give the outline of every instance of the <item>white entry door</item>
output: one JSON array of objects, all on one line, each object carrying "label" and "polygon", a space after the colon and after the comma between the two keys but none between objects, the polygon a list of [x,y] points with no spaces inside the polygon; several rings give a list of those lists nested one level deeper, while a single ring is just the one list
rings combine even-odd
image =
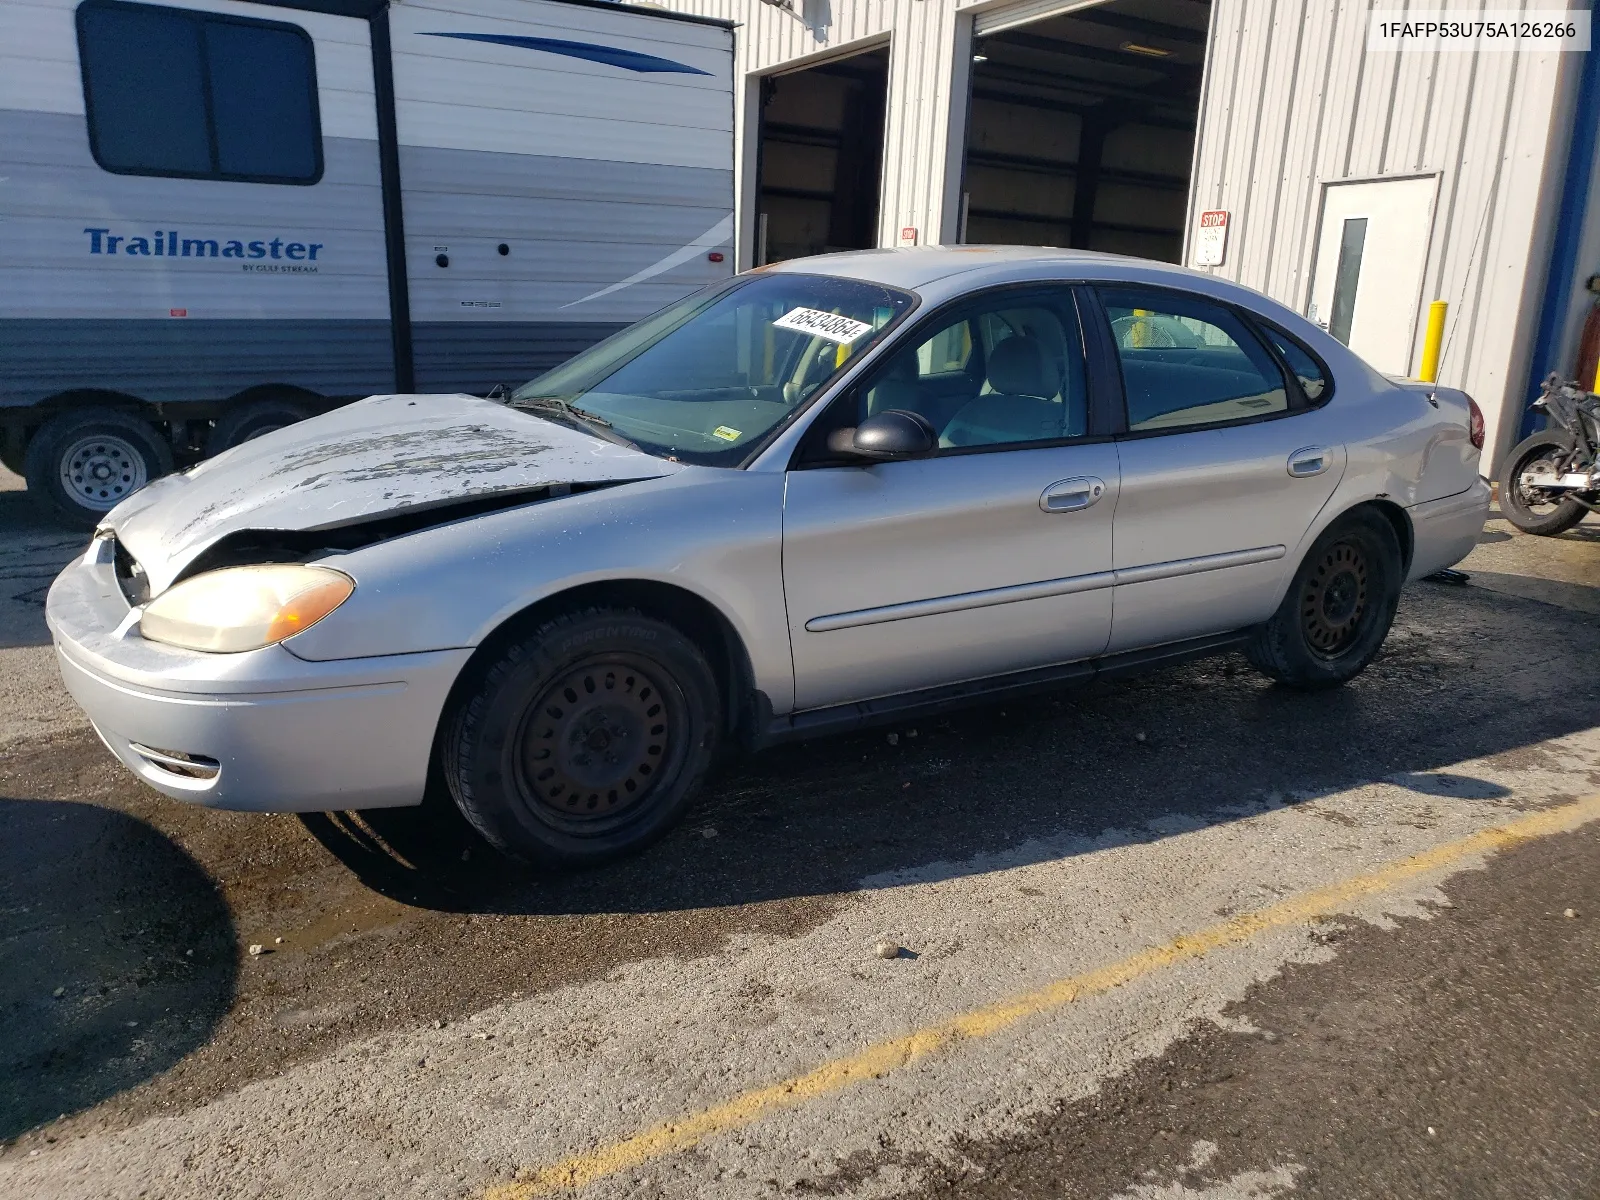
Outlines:
[{"label": "white entry door", "polygon": [[1383,373],[1410,375],[1424,272],[1427,262],[1437,175],[1418,178],[1334,184],[1324,188],[1322,216],[1308,316]]}]

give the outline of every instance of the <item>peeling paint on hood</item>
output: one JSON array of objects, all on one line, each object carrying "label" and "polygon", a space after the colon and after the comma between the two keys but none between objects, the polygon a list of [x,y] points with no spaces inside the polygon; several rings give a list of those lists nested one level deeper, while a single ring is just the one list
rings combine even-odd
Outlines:
[{"label": "peeling paint on hood", "polygon": [[372,397],[239,445],[186,472],[155,481],[112,510],[107,522],[148,575],[153,595],[165,589],[194,559],[221,538],[243,530],[300,531],[332,529],[414,508],[429,508],[495,494],[563,484],[605,483],[666,476],[682,468],[679,464],[619,445],[530,413],[465,395],[391,395]]}]

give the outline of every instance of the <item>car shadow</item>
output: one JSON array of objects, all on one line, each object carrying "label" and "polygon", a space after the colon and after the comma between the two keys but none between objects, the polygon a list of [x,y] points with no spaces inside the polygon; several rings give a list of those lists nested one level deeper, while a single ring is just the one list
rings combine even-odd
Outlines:
[{"label": "car shadow", "polygon": [[[307,818],[319,840],[372,888],[409,904],[448,911],[551,914],[676,911],[830,894],[955,873],[1066,855],[1112,828],[1143,841],[1381,779],[1419,793],[1469,803],[1505,800],[1505,788],[1452,767],[1470,758],[1541,753],[1534,744],[1600,724],[1600,642],[1586,613],[1481,588],[1423,585],[1409,594],[1385,652],[1367,673],[1346,688],[1309,695],[1270,685],[1235,656],[904,725],[775,750],[724,768],[679,828],[642,856],[571,874],[532,873],[489,852],[436,786],[423,808]],[[1563,688],[1553,704],[1548,675],[1537,663],[1562,661],[1562,679],[1596,681]]]},{"label": "car shadow", "polygon": [[50,585],[62,568],[87,545],[88,535],[48,523],[37,511],[22,490],[0,490],[0,648],[46,645],[50,640],[44,619],[44,602]]},{"label": "car shadow", "polygon": [[98,805],[0,797],[0,926],[0,1080],[0,1142],[44,1122],[83,1109],[158,1075],[208,1040],[232,1004],[236,981],[234,933],[228,910],[209,876],[163,833],[132,816]]}]

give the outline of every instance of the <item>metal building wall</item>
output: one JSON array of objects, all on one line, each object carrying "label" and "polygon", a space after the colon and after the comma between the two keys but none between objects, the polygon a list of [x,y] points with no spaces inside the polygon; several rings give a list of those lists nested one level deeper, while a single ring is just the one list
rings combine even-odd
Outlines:
[{"label": "metal building wall", "polygon": [[1226,264],[1212,271],[1254,287],[1303,312],[1309,298],[1323,186],[1336,181],[1438,173],[1439,185],[1411,359],[1413,371],[1419,361],[1422,312],[1434,298],[1451,304],[1440,382],[1466,389],[1480,401],[1495,437],[1491,462],[1515,439],[1546,268],[1579,56],[1549,52],[1452,54],[1369,53],[1366,48],[1368,3],[1355,0],[1214,0],[1213,30],[1190,201],[1190,230],[1202,209],[1229,209],[1234,215]]},{"label": "metal building wall", "polygon": [[901,227],[916,226],[920,241],[932,242],[953,231],[954,213],[948,211],[960,170],[959,143],[951,164],[951,127],[964,123],[971,20],[958,15],[955,0],[792,0],[792,10],[753,0],[664,0],[664,8],[736,22],[736,72],[746,81],[736,113],[736,136],[740,144],[738,194],[742,196],[739,265],[747,268],[751,237],[744,223],[753,211],[754,126],[757,115],[754,76],[779,67],[792,68],[884,44],[890,45],[885,155],[879,216],[879,245],[894,245]]},{"label": "metal building wall", "polygon": [[[1413,55],[1366,51],[1368,0],[1212,0],[1212,23],[1187,224],[1192,232],[1199,211],[1218,207],[1233,213],[1226,263],[1213,271],[1256,288],[1300,311],[1306,311],[1323,187],[1330,182],[1438,173],[1439,187],[1417,324],[1428,300],[1445,299],[1451,306],[1441,383],[1465,388],[1480,401],[1493,432],[1491,463],[1514,438],[1524,396],[1581,55],[1546,52]],[[664,0],[667,7],[737,22],[737,70],[746,83],[739,109],[741,217],[753,212],[754,75],[888,42],[891,57],[879,241],[892,246],[902,225],[916,226],[923,242],[953,239],[964,137],[972,20],[999,22],[1088,6],[1096,0],[791,0],[792,10],[759,0]],[[1442,0],[1442,6],[1477,12],[1472,0]],[[750,237],[744,232],[739,265],[746,267]],[[1412,347],[1413,369],[1420,354],[1420,331]],[[1380,0],[1380,7],[1400,10],[1400,0]]]}]

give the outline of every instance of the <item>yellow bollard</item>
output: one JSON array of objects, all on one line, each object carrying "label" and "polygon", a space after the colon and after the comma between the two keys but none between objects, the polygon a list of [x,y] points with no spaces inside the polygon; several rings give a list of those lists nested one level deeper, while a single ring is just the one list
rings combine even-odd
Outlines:
[{"label": "yellow bollard", "polygon": [[1425,382],[1437,382],[1439,363],[1448,303],[1441,300],[1430,304],[1421,362],[1418,379]]}]

